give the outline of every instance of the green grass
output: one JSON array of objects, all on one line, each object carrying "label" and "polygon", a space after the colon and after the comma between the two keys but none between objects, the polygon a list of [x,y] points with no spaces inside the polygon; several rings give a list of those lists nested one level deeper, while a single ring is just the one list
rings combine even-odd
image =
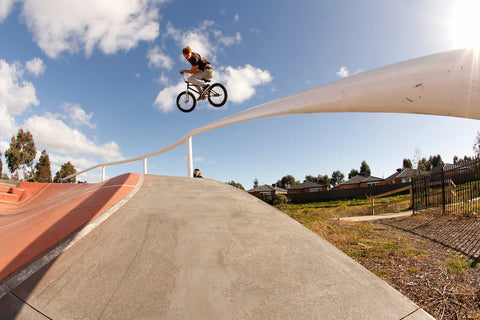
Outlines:
[{"label": "green grass", "polygon": [[[287,213],[291,212],[308,214],[328,218],[336,218],[350,216],[360,216],[372,214],[371,199],[357,199],[353,200],[340,200],[320,202],[316,202],[301,204],[283,204],[275,207]],[[398,195],[384,198],[375,199],[375,204],[374,213],[377,214],[397,212],[401,212],[410,209],[410,195]]]},{"label": "green grass", "polygon": [[[379,226],[374,224],[349,222],[335,219],[334,210],[346,210],[346,216],[355,207],[362,206],[362,200],[353,201],[339,201],[323,203],[297,204],[287,204],[276,207],[331,243],[362,264],[367,265],[374,260],[376,264],[381,266],[396,265],[396,261],[407,255],[416,259],[428,259],[429,253],[414,247],[419,244],[425,243],[425,240],[398,237],[398,235],[378,231]],[[453,258],[444,262],[447,269],[451,274],[466,274],[480,263],[459,258]],[[388,271],[384,268],[372,267],[371,271],[382,277],[388,276]],[[405,273],[412,274],[420,272],[418,268],[413,266],[405,266]]]},{"label": "green grass", "polygon": [[446,266],[450,273],[460,275],[468,273],[473,268],[479,267],[478,266],[478,264],[471,260],[467,260],[460,258],[453,258],[446,261]]},{"label": "green grass", "polygon": [[[291,217],[301,223],[333,244],[350,256],[360,262],[364,262],[373,258],[378,261],[388,263],[393,259],[397,258],[403,255],[411,255],[416,256],[428,254],[426,252],[412,248],[409,243],[401,239],[380,233],[375,230],[376,226],[371,224],[352,223],[330,219],[328,214],[317,214],[319,209],[309,211],[304,207],[296,205],[293,207],[289,206],[282,206],[284,212]],[[377,272],[384,272],[379,270]]]},{"label": "green grass", "polygon": [[[478,272],[480,261],[471,261],[460,258],[456,255],[450,254],[444,258],[436,259],[438,256],[434,253],[424,250],[427,240],[410,237],[387,226],[366,222],[348,222],[337,219],[333,219],[335,210],[346,210],[345,215],[350,215],[355,207],[362,206],[361,201],[357,201],[353,204],[349,202],[312,203],[313,204],[293,205],[289,204],[277,207],[288,215],[331,243],[375,274],[389,283],[404,289],[405,283],[410,283],[416,279],[420,279],[432,272],[447,271],[447,279],[459,279],[472,272]],[[474,312],[469,314],[468,319],[480,319],[480,313],[476,307]],[[444,292],[447,286],[441,285],[438,292]],[[423,280],[415,285],[415,287],[422,286]],[[421,306],[428,310],[431,304]],[[422,302],[425,297],[421,298],[418,302]],[[421,289],[427,293],[426,288]]]}]

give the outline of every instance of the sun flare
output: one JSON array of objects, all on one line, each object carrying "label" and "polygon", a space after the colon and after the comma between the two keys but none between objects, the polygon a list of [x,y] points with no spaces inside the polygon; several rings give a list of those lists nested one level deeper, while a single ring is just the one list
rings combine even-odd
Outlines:
[{"label": "sun flare", "polygon": [[452,37],[456,48],[473,48],[480,49],[480,0],[455,0],[455,5],[453,14]]}]

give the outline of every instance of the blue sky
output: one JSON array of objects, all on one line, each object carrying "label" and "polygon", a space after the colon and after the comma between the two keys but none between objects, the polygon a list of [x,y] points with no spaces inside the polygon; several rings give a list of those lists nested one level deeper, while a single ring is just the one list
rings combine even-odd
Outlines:
[{"label": "blue sky", "polygon": [[[429,0],[344,0],[254,1],[92,0],[0,0],[0,151],[3,155],[12,137],[20,127],[33,133],[39,155],[44,148],[50,157],[54,174],[65,161],[71,161],[78,171],[100,163],[136,157],[164,148],[180,139],[193,129],[260,104],[360,72],[435,53],[479,44],[478,25],[477,19],[469,16],[480,9],[477,1]],[[252,188],[254,179],[270,185],[289,173],[302,182],[306,175],[331,175],[334,170],[340,170],[347,176],[352,168],[359,170],[362,160],[368,163],[374,176],[387,177],[402,165],[402,160],[440,154],[445,162],[452,162],[453,156],[473,155],[472,146],[480,124],[477,120],[422,115],[355,113],[329,113],[277,117],[238,124],[202,133],[193,137],[194,167],[200,168],[204,176],[221,181],[238,181],[247,189]],[[230,97],[225,107],[214,109],[201,101],[193,112],[187,114],[177,111],[174,98],[183,88],[178,70],[190,68],[180,53],[185,44],[212,62],[216,70],[215,80],[226,84]],[[186,176],[186,146],[183,144],[167,153],[148,159],[148,174]],[[143,162],[106,168],[109,178],[127,172],[142,172]],[[83,175],[78,179],[95,182],[100,180],[101,171],[97,169]]]}]

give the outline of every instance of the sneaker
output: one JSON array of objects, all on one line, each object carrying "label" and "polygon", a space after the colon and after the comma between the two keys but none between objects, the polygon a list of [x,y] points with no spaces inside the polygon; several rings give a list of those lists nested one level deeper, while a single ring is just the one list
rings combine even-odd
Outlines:
[{"label": "sneaker", "polygon": [[202,90],[202,91],[197,99],[198,100],[205,100],[208,92],[207,90],[209,86],[210,85],[205,85]]}]

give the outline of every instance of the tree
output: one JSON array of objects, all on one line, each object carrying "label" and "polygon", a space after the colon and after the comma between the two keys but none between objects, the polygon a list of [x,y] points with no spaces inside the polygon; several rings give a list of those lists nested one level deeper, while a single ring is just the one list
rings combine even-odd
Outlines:
[{"label": "tree", "polygon": [[454,160],[453,158],[454,164],[460,164],[468,162],[474,160],[474,159],[475,158],[471,157],[465,155],[463,159],[459,158],[457,157],[459,156],[454,156]]},{"label": "tree", "polygon": [[441,165],[445,164],[444,163],[440,155],[438,154],[435,156],[430,156],[428,161],[430,165],[430,170],[437,166]]},{"label": "tree", "polygon": [[435,155],[437,156],[430,156],[428,160],[424,157],[420,159],[417,163],[417,170],[422,171],[428,171],[432,170],[432,169],[437,166],[445,164],[444,163],[440,155]]},{"label": "tree", "polygon": [[[32,167],[34,160],[36,156],[36,151],[35,144],[33,140],[33,137],[29,131],[24,132],[23,129],[19,129],[16,137],[14,136],[12,137],[9,149],[5,153],[5,155],[10,172],[14,175],[17,170],[22,169],[24,177],[24,179],[29,179],[29,177],[32,171]],[[27,167],[30,168],[30,174],[27,171]]]},{"label": "tree", "polygon": [[3,163],[1,157],[2,157],[2,153],[0,153],[0,179],[1,179],[3,167]]},{"label": "tree", "polygon": [[311,175],[307,175],[306,177],[305,175],[305,179],[304,182],[308,181],[311,182],[318,183],[318,178]]},{"label": "tree", "polygon": [[61,180],[61,179],[73,174],[77,172],[73,165],[72,165],[69,160],[68,162],[62,165],[60,170],[56,173],[55,178],[55,182],[60,183],[58,182],[72,183],[76,182],[76,176],[70,178],[65,181]]},{"label": "tree", "polygon": [[35,166],[35,170],[34,181],[39,182],[52,182],[52,176],[49,157],[45,150],[43,150],[38,162],[37,162]]},{"label": "tree", "polygon": [[299,183],[300,182],[296,181],[294,177],[290,175],[285,175],[287,176],[282,177],[282,179],[277,181],[277,186],[285,189],[292,186],[298,185]]},{"label": "tree", "polygon": [[348,179],[350,179],[360,174],[359,173],[356,169],[351,169],[350,173],[348,175]]},{"label": "tree", "polygon": [[410,159],[404,158],[403,161],[403,166],[402,164],[403,169],[409,168],[410,169],[414,168],[413,167],[412,161]]},{"label": "tree", "polygon": [[427,159],[423,157],[417,161],[417,168],[415,168],[419,171],[428,171],[430,169],[430,165],[427,160]]},{"label": "tree", "polygon": [[238,183],[232,180],[229,182],[226,183],[229,184],[233,186],[242,190],[246,190],[245,189],[241,183]]},{"label": "tree", "polygon": [[253,188],[258,188],[259,184],[258,180],[259,179],[255,178],[253,184]]},{"label": "tree", "polygon": [[344,175],[341,171],[337,170],[333,172],[330,181],[332,186],[335,186],[344,181],[345,176]]},{"label": "tree", "polygon": [[330,186],[330,177],[329,179],[328,175],[319,175],[317,181],[317,183],[327,185],[325,186]]},{"label": "tree", "polygon": [[371,171],[366,161],[362,161],[360,169],[360,175],[366,177],[370,177],[371,175]]}]

